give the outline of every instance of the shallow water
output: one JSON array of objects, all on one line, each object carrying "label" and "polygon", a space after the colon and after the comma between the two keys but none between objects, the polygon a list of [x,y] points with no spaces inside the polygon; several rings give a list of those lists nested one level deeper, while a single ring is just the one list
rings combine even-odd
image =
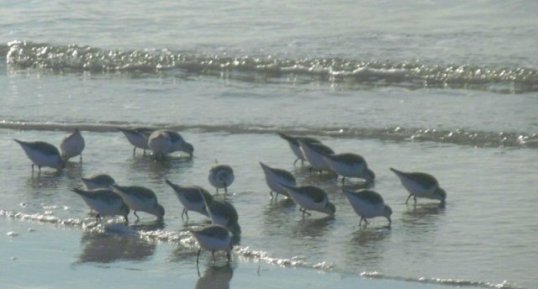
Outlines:
[{"label": "shallow water", "polygon": [[[86,284],[121,287],[127,279],[130,287],[207,286],[214,276],[223,287],[294,287],[308,285],[314,288],[396,287],[403,288],[456,286],[520,288],[535,288],[538,229],[536,218],[538,155],[538,66],[534,49],[538,44],[534,1],[462,1],[447,3],[432,1],[322,3],[302,2],[231,3],[154,1],[151,7],[138,6],[129,1],[24,3],[9,0],[0,14],[0,148],[2,195],[0,209],[3,251],[0,282],[11,288],[64,288]],[[186,228],[207,223],[207,219],[192,212],[189,225],[180,220],[182,207],[164,180],[210,188],[206,175],[215,161],[232,165],[237,177],[226,198],[238,208],[243,234],[231,268],[225,266],[199,280],[195,264],[197,246]],[[390,231],[381,217],[366,228],[358,228],[359,220],[341,192],[341,182],[330,175],[310,174],[307,167],[293,166],[294,158],[287,144],[276,135],[280,131],[319,138],[337,152],[361,153],[377,176],[374,188],[394,210]],[[152,216],[142,214],[142,220],[127,227],[115,224],[96,227],[83,201],[69,190],[82,185],[79,177],[108,172],[121,184],[146,186],[154,190],[166,210],[164,227],[154,227]],[[303,220],[297,206],[286,200],[271,201],[258,161],[291,171],[301,184],[313,184],[326,189],[337,210],[334,220],[317,213]],[[192,161],[177,155],[163,162],[155,162],[150,156],[132,155],[132,147],[116,128],[132,126],[166,127],[177,130],[196,147]],[[60,174],[48,169],[31,173],[30,162],[13,139],[46,141],[57,145],[75,126],[81,129],[87,144],[81,164],[74,158]],[[389,167],[434,174],[448,194],[447,207],[439,208],[437,202],[419,199],[417,207],[404,204],[407,194]],[[202,255],[201,274],[210,266],[210,254]],[[20,278],[30,267],[34,273],[30,279]]]},{"label": "shallow water", "polygon": [[[194,261],[194,247],[191,236],[178,233],[187,229],[180,218],[182,207],[162,179],[168,178],[180,184],[201,185],[211,190],[207,180],[207,172],[217,156],[219,161],[233,166],[237,177],[227,197],[238,209],[243,233],[238,256],[254,262],[260,255],[263,262],[318,269],[343,274],[357,275],[363,272],[380,272],[389,278],[403,278],[416,279],[420,277],[491,282],[496,285],[504,281],[533,282],[533,265],[536,251],[529,251],[537,235],[536,225],[527,216],[533,216],[536,198],[530,189],[537,184],[534,176],[537,160],[527,149],[480,149],[463,146],[425,142],[389,142],[370,140],[327,138],[325,142],[338,151],[353,151],[359,148],[377,174],[375,188],[393,208],[393,224],[390,230],[385,227],[387,220],[377,219],[366,229],[359,228],[357,217],[341,192],[340,183],[331,176],[310,174],[306,168],[293,167],[291,152],[284,141],[274,134],[244,134],[184,132],[183,136],[197,146],[193,161],[176,157],[161,164],[141,155],[132,156],[131,148],[120,132],[84,133],[87,145],[82,164],[70,161],[67,169],[60,174],[44,169],[40,175],[31,173],[30,164],[23,153],[11,139],[43,139],[53,143],[65,134],[58,131],[24,131],[2,130],[2,156],[10,173],[2,176],[6,190],[2,209],[23,214],[58,217],[53,223],[64,222],[82,235],[80,221],[93,222],[83,201],[69,190],[81,184],[79,177],[101,172],[112,174],[118,183],[148,186],[155,191],[166,209],[165,227],[148,237],[152,240],[159,239],[175,244],[188,260]],[[285,200],[271,201],[258,160],[293,171],[300,183],[317,185],[326,189],[338,209],[334,220],[317,213],[304,220],[293,203]],[[406,168],[410,164],[441,177],[441,183],[448,193],[448,205],[440,209],[437,203],[420,200],[416,208],[404,203],[406,194],[394,175],[388,170],[389,166]],[[192,213],[190,224],[203,224],[207,219]],[[153,216],[143,215],[142,224],[151,225]],[[141,253],[152,255],[156,248],[144,248]],[[39,217],[33,216],[34,222],[40,223]]]}]

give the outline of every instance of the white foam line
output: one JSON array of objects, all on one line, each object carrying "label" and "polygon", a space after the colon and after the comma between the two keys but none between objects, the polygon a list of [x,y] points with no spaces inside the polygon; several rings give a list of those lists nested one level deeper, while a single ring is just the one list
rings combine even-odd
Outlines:
[{"label": "white foam line", "polygon": [[522,289],[521,287],[517,287],[507,282],[506,280],[498,284],[489,282],[479,281],[473,281],[457,279],[430,278],[422,277],[416,278],[410,277],[388,276],[384,274],[375,271],[373,272],[363,272],[359,275],[365,278],[392,280],[411,282],[430,284],[437,284],[458,287],[481,287],[486,288],[509,289]]},{"label": "white foam line", "polygon": [[[104,226],[93,220],[89,221],[75,218],[62,219],[50,214],[29,214],[13,211],[0,209],[0,216],[11,219],[16,219],[26,221],[32,221],[60,225],[77,228],[90,232],[106,232],[125,236],[129,236],[178,244],[189,249],[197,249],[198,245],[191,233],[187,231],[183,231],[175,232],[157,229],[155,230],[139,230],[128,227],[122,224],[120,219],[110,219]],[[270,257],[266,251],[252,249],[247,246],[237,246],[234,251],[241,257],[253,261],[261,261],[268,264],[284,267],[294,267],[309,268],[324,271],[332,271],[333,265],[326,262],[322,262],[315,264],[311,264],[303,260],[299,257],[294,257],[290,259]]]},{"label": "white foam line", "polygon": [[[152,240],[177,244],[186,248],[196,250],[198,247],[197,243],[191,233],[187,231],[183,231],[175,232],[157,229],[155,230],[138,230],[134,228],[126,226],[121,222],[122,218],[109,220],[104,226],[93,220],[87,221],[75,218],[61,219],[55,216],[48,214],[29,214],[13,211],[0,209],[0,216],[5,218],[67,226],[81,229],[90,232],[106,232],[119,235]],[[299,257],[285,258],[279,258],[271,257],[266,251],[253,249],[247,246],[237,246],[234,251],[237,255],[249,261],[256,261],[278,266],[283,267],[316,269],[321,271],[328,272],[334,270],[334,265],[325,261],[314,264],[310,264]],[[499,284],[488,282],[453,279],[430,278],[422,277],[417,278],[409,277],[391,276],[375,272],[363,272],[358,275],[364,278],[391,280],[431,284],[437,284],[458,287],[479,287],[497,289],[522,289],[521,287],[517,287],[505,281]]]}]

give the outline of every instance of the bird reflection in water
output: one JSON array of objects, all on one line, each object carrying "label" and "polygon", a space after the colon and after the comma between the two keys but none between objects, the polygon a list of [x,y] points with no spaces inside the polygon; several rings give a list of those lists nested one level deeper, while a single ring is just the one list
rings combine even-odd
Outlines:
[{"label": "bird reflection in water", "polygon": [[324,235],[329,229],[330,225],[334,223],[334,217],[330,216],[326,216],[322,218],[313,219],[315,218],[309,219],[303,219],[297,222],[295,227],[291,229],[293,230],[294,236],[303,238],[306,237],[320,237]]},{"label": "bird reflection in water", "polygon": [[81,241],[81,245],[83,245],[83,251],[79,256],[77,263],[87,263],[91,262],[96,263],[110,263],[121,260],[139,261],[147,259],[154,254],[156,247],[155,243],[141,238],[135,234],[121,235],[109,233],[103,233],[87,232],[82,235]]},{"label": "bird reflection in water", "polygon": [[28,178],[27,182],[27,186],[33,189],[39,190],[42,189],[55,189],[59,187],[60,182],[63,178],[64,174],[60,171],[61,172],[50,172],[46,171],[48,172],[38,173],[35,177],[32,173],[32,176]]},{"label": "bird reflection in water", "polygon": [[167,176],[170,171],[173,171],[179,173],[191,169],[193,164],[192,159],[183,156],[179,157],[175,156],[168,156],[161,161],[157,161],[151,156],[140,156],[132,158],[128,166],[131,171],[136,173],[143,172],[149,172],[149,176],[150,180],[155,181],[160,183]]},{"label": "bird reflection in water", "polygon": [[351,243],[356,245],[360,245],[362,246],[380,242],[390,235],[391,231],[388,227],[378,227],[377,228],[367,229],[361,228],[353,233],[352,236]]},{"label": "bird reflection in water", "polygon": [[345,254],[344,258],[347,265],[351,266],[360,267],[377,268],[382,261],[383,257],[386,253],[387,243],[389,243],[391,233],[391,229],[377,227],[375,228],[361,228],[352,233],[351,237],[344,250]]},{"label": "bird reflection in water", "polygon": [[230,263],[228,263],[222,266],[208,266],[205,272],[201,275],[196,284],[195,289],[225,289],[230,288],[230,282],[233,276],[233,269]]},{"label": "bird reflection in water", "polygon": [[442,215],[445,213],[445,206],[435,203],[427,203],[413,206],[403,213],[402,222],[406,225],[411,225],[409,226],[418,225],[430,225]]}]

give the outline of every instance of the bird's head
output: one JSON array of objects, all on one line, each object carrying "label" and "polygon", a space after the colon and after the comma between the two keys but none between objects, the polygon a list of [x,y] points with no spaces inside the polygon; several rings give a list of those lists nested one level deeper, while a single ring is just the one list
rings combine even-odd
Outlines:
[{"label": "bird's head", "polygon": [[332,216],[336,215],[335,214],[336,209],[334,204],[330,202],[327,202],[325,209],[325,212]]},{"label": "bird's head", "polygon": [[391,223],[391,220],[392,210],[390,206],[386,205],[385,205],[383,214],[384,216],[385,217],[386,217],[389,222],[389,227]]},{"label": "bird's head", "polygon": [[158,203],[155,207],[155,214],[160,222],[161,221],[162,221],[165,214],[165,210],[163,206],[159,204]]},{"label": "bird's head", "polygon": [[439,188],[434,192],[434,196],[441,201],[441,205],[444,205],[447,197],[447,195],[444,189],[440,188]]},{"label": "bird's head", "polygon": [[183,151],[188,154],[189,154],[190,158],[191,157],[193,156],[194,148],[192,144],[187,142],[185,142],[182,147],[182,151]]}]

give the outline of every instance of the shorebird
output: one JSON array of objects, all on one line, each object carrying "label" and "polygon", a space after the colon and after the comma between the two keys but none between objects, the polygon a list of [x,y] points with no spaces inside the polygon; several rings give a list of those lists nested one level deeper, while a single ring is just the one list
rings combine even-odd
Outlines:
[{"label": "shorebird", "polygon": [[267,184],[271,190],[270,194],[272,198],[275,191],[275,198],[280,194],[287,196],[289,196],[287,190],[280,184],[284,184],[292,187],[296,186],[296,181],[294,176],[289,172],[285,170],[276,168],[272,168],[261,162],[259,162],[264,172],[265,178]]},{"label": "shorebird", "polygon": [[147,149],[149,149],[148,145],[148,141],[150,134],[155,130],[148,128],[136,128],[132,129],[122,128],[118,128],[125,136],[129,142],[129,143],[133,145],[133,155],[135,155],[136,149],[137,148],[139,148],[143,150],[143,154],[145,155],[146,148]]},{"label": "shorebird", "polygon": [[281,185],[288,191],[291,198],[301,207],[300,211],[302,212],[303,218],[305,214],[311,215],[307,210],[319,211],[320,212],[325,213],[333,217],[335,213],[335,208],[334,204],[329,201],[327,194],[324,190],[318,187],[312,186],[293,187],[284,185]]},{"label": "shorebird", "polygon": [[232,238],[230,232],[226,227],[219,225],[215,224],[211,224],[204,227],[200,229],[194,229],[190,230],[190,231],[198,242],[200,247],[197,254],[197,263],[198,265],[200,253],[202,249],[206,250],[211,251],[213,259],[215,261],[215,252],[220,251],[226,252],[227,260],[229,263],[231,259],[231,251],[233,247]]},{"label": "shorebird", "polygon": [[350,153],[343,153],[341,154],[329,154],[323,155],[326,161],[332,170],[338,175],[342,176],[342,184],[344,183],[346,177],[353,178],[353,177],[365,179],[368,182],[373,182],[375,178],[375,175],[373,171],[369,169],[366,160],[361,156],[356,154]]},{"label": "shorebird", "polygon": [[415,205],[417,201],[417,197],[427,198],[432,199],[436,199],[441,201],[441,205],[444,205],[447,196],[445,190],[440,187],[438,182],[434,176],[425,173],[417,172],[403,172],[393,168],[390,168],[399,178],[402,184],[406,189],[410,193],[405,203],[407,204],[409,199],[413,196]]},{"label": "shorebird", "polygon": [[304,164],[304,161],[307,160],[304,155],[303,151],[301,149],[298,141],[300,140],[306,143],[320,143],[320,141],[314,138],[308,137],[296,137],[292,136],[282,133],[278,133],[280,137],[287,141],[290,147],[290,148],[296,157],[297,157],[293,164],[294,165],[295,165],[297,161],[301,160],[301,163]]},{"label": "shorebird", "polygon": [[377,217],[379,216],[386,217],[389,223],[388,225],[390,228],[391,222],[391,218],[392,210],[390,206],[386,205],[381,195],[374,191],[368,190],[353,191],[349,191],[344,189],[343,191],[357,215],[361,216],[359,223],[359,227],[364,221],[367,226],[368,222],[367,219]]},{"label": "shorebird", "polygon": [[230,165],[218,164],[214,164],[210,169],[208,179],[211,185],[215,187],[218,193],[219,188],[224,188],[226,194],[227,192],[227,188],[233,183],[234,179],[234,174],[233,170]]},{"label": "shorebird", "polygon": [[85,147],[85,142],[79,129],[77,128],[74,132],[65,137],[62,141],[60,145],[61,153],[63,159],[67,162],[69,159],[78,155],[80,156],[80,161],[82,161],[82,152]]},{"label": "shorebird", "polygon": [[34,171],[34,165],[38,166],[38,170],[41,171],[41,167],[49,167],[57,169],[59,171],[65,167],[65,163],[61,156],[59,151],[54,145],[44,142],[40,141],[32,142],[27,142],[14,139],[22,148],[25,152],[27,156],[32,162],[32,171]]},{"label": "shorebird", "polygon": [[173,183],[166,178],[165,181],[174,191],[177,197],[184,207],[181,216],[183,220],[184,214],[188,221],[188,211],[194,211],[209,217],[209,214],[206,209],[206,206],[204,202],[204,197],[208,202],[208,203],[212,202],[213,198],[209,192],[202,188],[197,186],[181,186]]},{"label": "shorebird", "polygon": [[156,196],[154,192],[147,188],[139,186],[120,186],[115,184],[111,187],[123,198],[123,200],[131,210],[133,210],[135,216],[139,219],[139,217],[136,212],[141,211],[151,214],[157,217],[159,222],[162,222],[165,212],[164,208],[159,204]]},{"label": "shorebird", "polygon": [[128,215],[130,210],[121,197],[109,189],[99,189],[90,191],[77,188],[71,190],[76,193],[82,197],[85,202],[93,211],[97,212],[96,219],[99,223],[102,219],[102,217],[120,215],[124,217],[126,224],[128,221]]},{"label": "shorebird", "polygon": [[303,152],[306,159],[311,165],[313,169],[319,170],[320,174],[323,170],[332,171],[331,167],[330,167],[324,157],[331,154],[334,154],[334,151],[329,147],[321,143],[309,143],[299,140],[299,144]]},{"label": "shorebird", "polygon": [[192,157],[194,149],[192,144],[186,142],[180,134],[176,132],[168,130],[156,130],[149,135],[148,142],[148,146],[152,151],[156,158],[164,158],[165,155],[178,151],[186,152],[191,157]]},{"label": "shorebird", "polygon": [[112,189],[112,185],[115,184],[115,180],[110,176],[106,174],[99,174],[86,178],[81,178],[82,181],[88,190],[93,190],[101,188],[108,189]]},{"label": "shorebird", "polygon": [[236,209],[230,202],[223,200],[217,200],[213,198],[207,200],[205,196],[202,192],[200,195],[202,198],[206,207],[209,216],[213,224],[221,225],[226,227],[232,234],[232,243],[235,244],[239,243],[241,232],[241,228],[238,222],[238,214]]},{"label": "shorebird", "polygon": [[236,209],[230,202],[222,200],[214,200],[210,202],[206,201],[206,208],[211,219],[213,224],[217,224],[222,225],[228,228],[234,235],[238,235],[242,232],[238,222],[238,214]]}]

